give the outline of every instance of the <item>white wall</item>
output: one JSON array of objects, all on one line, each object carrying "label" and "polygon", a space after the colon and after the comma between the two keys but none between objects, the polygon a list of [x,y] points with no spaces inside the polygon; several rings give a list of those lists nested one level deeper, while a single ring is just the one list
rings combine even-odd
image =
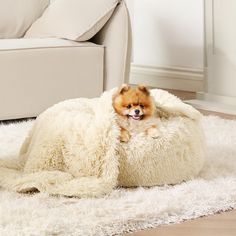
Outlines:
[{"label": "white wall", "polygon": [[[203,14],[204,10],[203,5],[203,0],[133,0],[133,7],[129,2],[132,17],[133,19],[133,64],[136,65],[150,66],[156,68],[171,68],[183,70],[181,72],[186,73],[190,72],[182,69],[187,68],[191,73],[197,71],[197,77],[204,67],[203,60],[203,24],[204,26]],[[199,85],[191,90],[199,90],[201,86]],[[157,71],[157,77],[159,76],[159,72]],[[202,74],[199,78],[202,80]],[[132,1],[132,0],[127,0],[127,2]],[[196,75],[194,75],[190,79]]]},{"label": "white wall", "polygon": [[199,94],[199,98],[208,102],[212,102],[216,103],[215,107],[219,108],[220,107],[229,110],[224,112],[236,114],[236,40],[236,29],[234,25],[236,21],[236,13],[235,15],[236,4],[236,0],[214,0],[214,2],[210,1],[206,1],[205,10],[206,8],[206,61],[207,63],[204,93]]},{"label": "white wall", "polygon": [[203,0],[134,0],[134,11],[133,9],[134,19],[133,29],[134,37],[134,63],[147,65],[160,66],[176,66],[196,68],[203,68]]}]

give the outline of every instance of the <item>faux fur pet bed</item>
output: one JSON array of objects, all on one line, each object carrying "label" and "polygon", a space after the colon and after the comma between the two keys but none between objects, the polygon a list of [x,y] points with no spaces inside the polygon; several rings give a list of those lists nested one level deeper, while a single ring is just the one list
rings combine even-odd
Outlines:
[{"label": "faux fur pet bed", "polygon": [[116,121],[116,114],[112,106],[112,96],[117,89],[114,89],[103,94],[100,98],[90,99],[82,98],[64,101],[49,108],[38,117],[21,148],[19,157],[15,160],[0,160],[0,186],[13,191],[24,192],[36,190],[53,194],[82,197],[97,197],[110,192],[117,186],[148,186],[168,184],[174,184],[194,178],[202,168],[204,161],[204,138],[202,130],[199,124],[200,113],[190,106],[183,103],[179,99],[165,91],[156,89],[151,90],[161,117],[160,128],[160,137],[156,139],[140,134],[134,137],[127,143],[120,143],[119,138],[120,131]]}]

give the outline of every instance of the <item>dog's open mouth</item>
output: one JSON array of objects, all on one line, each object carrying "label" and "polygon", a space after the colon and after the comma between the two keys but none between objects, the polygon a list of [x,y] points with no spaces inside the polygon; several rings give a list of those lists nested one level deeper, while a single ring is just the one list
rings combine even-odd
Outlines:
[{"label": "dog's open mouth", "polygon": [[136,120],[141,120],[143,117],[143,115],[128,115],[129,118]]}]

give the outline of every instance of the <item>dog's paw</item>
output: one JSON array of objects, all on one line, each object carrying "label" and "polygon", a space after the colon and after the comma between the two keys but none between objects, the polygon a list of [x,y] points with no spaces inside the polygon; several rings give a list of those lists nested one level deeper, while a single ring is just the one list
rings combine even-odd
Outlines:
[{"label": "dog's paw", "polygon": [[159,138],[160,134],[160,133],[157,128],[152,128],[154,127],[147,129],[147,134],[150,138],[151,137],[155,139]]},{"label": "dog's paw", "polygon": [[131,136],[130,135],[128,131],[123,129],[121,130],[120,141],[123,142],[128,142],[129,141]]}]

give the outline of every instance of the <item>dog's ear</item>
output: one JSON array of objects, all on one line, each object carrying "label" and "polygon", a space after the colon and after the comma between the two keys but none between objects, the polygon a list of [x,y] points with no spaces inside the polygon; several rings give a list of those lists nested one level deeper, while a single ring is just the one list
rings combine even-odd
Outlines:
[{"label": "dog's ear", "polygon": [[126,84],[123,84],[119,90],[119,94],[123,94],[123,93],[128,91],[130,88],[130,86]]},{"label": "dog's ear", "polygon": [[150,95],[149,89],[144,85],[138,85],[138,89],[147,95]]}]

